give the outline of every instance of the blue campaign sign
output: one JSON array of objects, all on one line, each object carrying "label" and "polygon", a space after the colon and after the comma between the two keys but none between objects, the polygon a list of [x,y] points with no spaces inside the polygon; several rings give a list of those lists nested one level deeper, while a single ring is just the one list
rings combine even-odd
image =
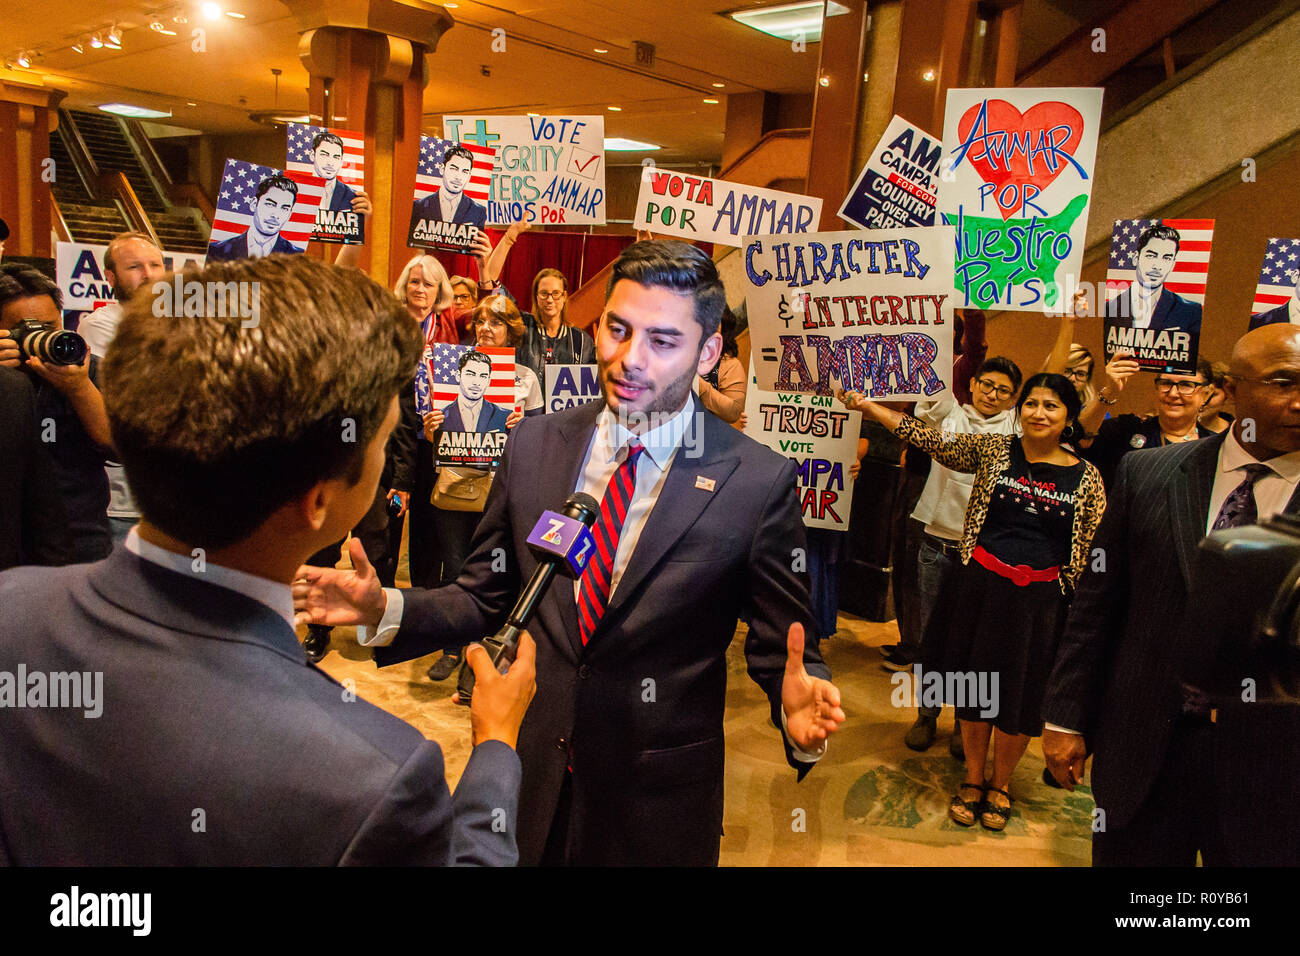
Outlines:
[{"label": "blue campaign sign", "polygon": [[594,543],[590,529],[578,519],[547,510],[542,515],[527,539],[527,544],[539,557],[552,556],[562,559],[570,575],[576,578],[582,573],[593,550]]},{"label": "blue campaign sign", "polygon": [[933,226],[941,171],[942,142],[895,115],[847,196],[838,214],[844,220],[862,228],[879,229]]},{"label": "blue campaign sign", "polygon": [[597,365],[548,365],[545,369],[545,402],[544,407],[546,412],[554,412],[601,399],[601,394]]}]

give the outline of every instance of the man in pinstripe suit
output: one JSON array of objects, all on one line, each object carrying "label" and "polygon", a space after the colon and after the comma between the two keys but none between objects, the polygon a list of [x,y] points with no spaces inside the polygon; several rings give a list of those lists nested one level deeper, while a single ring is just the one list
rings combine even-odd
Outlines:
[{"label": "man in pinstripe suit", "polygon": [[1198,850],[1207,866],[1227,861],[1220,814],[1253,812],[1249,806],[1226,806],[1215,789],[1215,747],[1223,745],[1205,699],[1182,684],[1192,659],[1205,653],[1188,645],[1183,613],[1189,598],[1189,579],[1196,547],[1209,531],[1250,523],[1282,510],[1300,510],[1300,327],[1278,324],[1248,332],[1233,348],[1227,391],[1236,402],[1237,417],[1230,431],[1209,438],[1130,454],[1122,459],[1094,545],[1092,565],[1081,580],[1045,696],[1043,749],[1050,771],[1069,790],[1082,779],[1087,754],[1096,754],[1092,782],[1099,812],[1094,822],[1093,865],[1195,865]]}]

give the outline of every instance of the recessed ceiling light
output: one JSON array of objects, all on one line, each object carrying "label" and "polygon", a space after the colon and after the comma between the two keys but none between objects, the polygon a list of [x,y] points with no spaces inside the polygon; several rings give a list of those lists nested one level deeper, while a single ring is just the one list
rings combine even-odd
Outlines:
[{"label": "recessed ceiling light", "polygon": [[120,103],[101,104],[98,108],[102,111],[131,118],[164,118],[172,116],[171,111],[161,111]]},{"label": "recessed ceiling light", "polygon": [[725,87],[725,84],[720,82],[715,82],[711,84],[715,88],[721,89]]},{"label": "recessed ceiling light", "polygon": [[608,49],[602,48],[593,48],[595,53],[600,54],[605,54],[609,52]]},{"label": "recessed ceiling light", "polygon": [[17,65],[25,69],[30,68],[30,54],[24,52],[19,54],[16,60]]},{"label": "recessed ceiling light", "polygon": [[604,142],[604,150],[609,151],[648,151],[659,150],[661,146],[619,137],[605,137]]},{"label": "recessed ceiling light", "polygon": [[246,19],[246,15],[242,13],[231,11],[227,11],[225,15],[233,19],[241,20]]},{"label": "recessed ceiling light", "polygon": [[706,104],[715,105],[719,103],[719,100],[715,98],[706,98],[702,100]]},{"label": "recessed ceiling light", "polygon": [[195,102],[190,101],[186,103],[188,107],[196,107],[198,104]]},{"label": "recessed ceiling light", "polygon": [[206,2],[202,4],[202,12],[205,17],[210,20],[214,20],[218,18],[223,14],[221,8],[216,2]]},{"label": "recessed ceiling light", "polygon": [[922,75],[923,80],[927,82],[933,82],[936,77],[936,72],[932,69],[927,69]]},{"label": "recessed ceiling light", "polygon": [[444,7],[450,9],[454,9],[458,8],[459,4],[454,2],[448,2],[443,4]]},{"label": "recessed ceiling light", "polygon": [[[802,2],[751,10],[738,11],[728,14],[733,20],[765,34],[789,41],[801,39],[807,42],[816,42],[821,39],[823,14],[820,0],[814,2]],[[832,0],[825,4],[825,16],[846,15],[850,9]]]},{"label": "recessed ceiling light", "polygon": [[103,47],[103,42],[99,34],[94,34],[90,39],[90,44],[92,48],[98,49]]},{"label": "recessed ceiling light", "polygon": [[73,44],[72,45],[71,49],[79,54],[83,54],[84,50],[82,44],[78,42]]},{"label": "recessed ceiling light", "polygon": [[828,87],[830,84],[830,80],[829,76],[823,75],[819,79],[819,84],[823,87]]},{"label": "recessed ceiling light", "polygon": [[622,107],[616,106],[608,106],[606,110],[618,112],[622,111]]}]

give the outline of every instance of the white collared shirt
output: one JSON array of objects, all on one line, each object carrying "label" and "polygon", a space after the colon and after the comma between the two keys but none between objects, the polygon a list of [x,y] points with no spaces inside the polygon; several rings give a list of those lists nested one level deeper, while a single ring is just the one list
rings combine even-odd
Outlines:
[{"label": "white collared shirt", "polygon": [[482,410],[484,399],[471,405],[467,403],[463,395],[458,397],[457,402],[465,432],[477,432],[478,421]]},{"label": "white collared shirt", "polygon": [[259,240],[257,231],[251,227],[246,234],[250,258],[269,256],[279,236],[278,231],[265,240]]},{"label": "white collared shirt", "polygon": [[1163,286],[1158,287],[1153,292],[1147,293],[1141,285],[1135,281],[1131,287],[1135,291],[1131,297],[1133,306],[1132,327],[1138,329],[1146,329],[1150,327],[1151,320],[1160,296]]},{"label": "white collared shirt", "polygon": [[1258,516],[1261,521],[1282,511],[1290,499],[1300,479],[1300,451],[1278,456],[1261,462],[1244,449],[1235,436],[1234,429],[1229,428],[1218,458],[1206,523],[1206,534],[1210,532],[1226,500],[1246,477],[1244,466],[1258,462],[1266,465],[1272,470],[1254,483],[1254,493]]},{"label": "white collared shirt", "polygon": [[140,558],[171,571],[234,591],[261,603],[283,618],[292,630],[294,626],[294,608],[291,587],[286,583],[278,582],[242,571],[206,562],[202,565],[203,570],[196,570],[194,558],[159,547],[141,538],[137,528],[132,528],[125,541],[126,549]]},{"label": "white collared shirt", "polygon": [[1290,324],[1300,325],[1300,299],[1294,294],[1288,303],[1288,318]]},{"label": "white collared shirt", "polygon": [[327,179],[318,209],[329,210],[338,182],[337,178]]},{"label": "white collared shirt", "polygon": [[117,301],[104,305],[87,316],[78,324],[77,331],[84,338],[91,353],[101,359],[105,356],[107,348],[114,336],[123,314],[123,306]]}]

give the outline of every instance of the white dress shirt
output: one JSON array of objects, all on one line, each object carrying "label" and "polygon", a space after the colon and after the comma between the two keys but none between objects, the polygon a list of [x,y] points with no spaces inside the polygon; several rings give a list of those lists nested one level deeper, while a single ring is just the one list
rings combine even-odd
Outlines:
[{"label": "white dress shirt", "polygon": [[234,591],[261,603],[283,618],[292,630],[294,626],[294,606],[290,585],[245,572],[206,562],[202,571],[195,570],[193,558],[157,546],[141,538],[136,528],[132,528],[125,541],[126,549],[140,558],[171,571]]},{"label": "white dress shirt", "polygon": [[333,196],[336,190],[338,183],[338,178],[329,178],[326,182],[318,208],[322,210],[329,210],[332,203]]},{"label": "white dress shirt", "polygon": [[[1229,428],[1218,456],[1206,522],[1206,535],[1210,533],[1225,502],[1232,492],[1246,478],[1245,465],[1259,463],[1269,466],[1271,473],[1264,475],[1254,483],[1254,492],[1258,517],[1261,521],[1283,510],[1300,482],[1300,450],[1261,462],[1244,449],[1236,438],[1233,428]],[[1074,734],[1081,733],[1045,722],[1045,729]]]},{"label": "white dress shirt", "polygon": [[246,234],[249,253],[249,258],[265,257],[270,255],[279,237],[279,231],[264,239],[260,238],[256,230],[250,226]]},{"label": "white dress shirt", "polygon": [[478,420],[483,406],[483,398],[472,404],[467,404],[463,395],[458,397],[457,402],[465,432],[473,432],[477,431]]},{"label": "white dress shirt", "polygon": [[102,359],[123,315],[123,309],[120,303],[113,302],[100,307],[78,323],[77,331],[85,340],[92,355]]},{"label": "white dress shirt", "polygon": [[1132,327],[1138,329],[1146,329],[1150,327],[1151,320],[1160,296],[1163,286],[1157,287],[1153,292],[1149,292],[1135,280],[1130,287],[1133,291],[1131,299],[1133,308]]},{"label": "white dress shirt", "polygon": [[1288,315],[1289,323],[1295,325],[1300,325],[1300,297],[1294,294],[1288,303]]}]

